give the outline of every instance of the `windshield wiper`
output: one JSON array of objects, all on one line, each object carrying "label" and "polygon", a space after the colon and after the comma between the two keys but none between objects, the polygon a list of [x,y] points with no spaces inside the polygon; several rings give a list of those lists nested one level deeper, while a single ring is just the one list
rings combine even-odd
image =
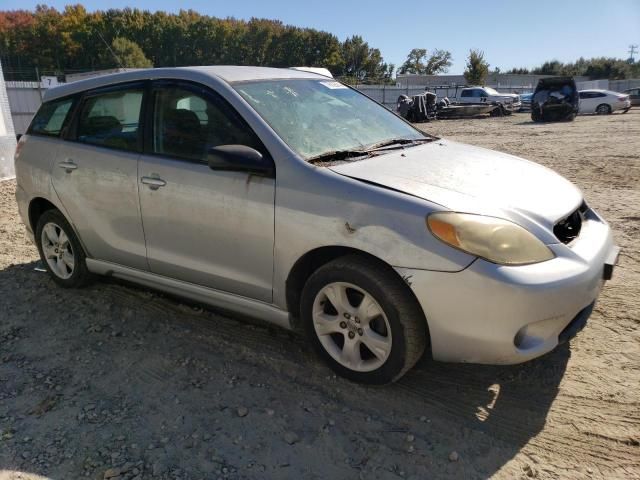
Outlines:
[{"label": "windshield wiper", "polygon": [[392,150],[396,148],[403,148],[407,146],[412,146],[433,141],[436,138],[420,138],[416,139],[400,138],[394,138],[370,145],[366,149],[360,150],[336,150],[323,153],[307,159],[311,163],[317,163],[325,161],[342,160],[350,159],[358,157],[370,157],[384,150]]},{"label": "windshield wiper", "polygon": [[307,159],[308,163],[316,163],[326,161],[339,160],[343,160],[356,157],[370,156],[369,151],[361,150],[336,150],[332,151],[326,152]]},{"label": "windshield wiper", "polygon": [[431,138],[410,139],[406,138],[395,138],[380,142],[370,146],[365,150],[368,152],[373,152],[382,149],[392,149],[388,147],[403,148],[409,144],[416,145],[433,141],[435,139]]}]

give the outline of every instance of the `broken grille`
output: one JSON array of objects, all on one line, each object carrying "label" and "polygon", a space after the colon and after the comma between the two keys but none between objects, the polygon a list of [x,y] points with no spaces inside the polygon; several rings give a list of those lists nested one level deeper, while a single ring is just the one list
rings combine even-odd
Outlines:
[{"label": "broken grille", "polygon": [[585,214],[589,210],[585,202],[581,206],[564,219],[558,222],[554,227],[554,234],[562,243],[567,244],[571,242],[579,236],[582,226]]}]

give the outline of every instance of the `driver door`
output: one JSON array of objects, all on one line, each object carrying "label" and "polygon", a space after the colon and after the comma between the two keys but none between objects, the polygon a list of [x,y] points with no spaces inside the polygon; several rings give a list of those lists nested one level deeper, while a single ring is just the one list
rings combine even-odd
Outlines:
[{"label": "driver door", "polygon": [[150,270],[157,274],[267,302],[272,302],[275,178],[253,175],[243,171],[213,171],[207,165],[207,152],[212,147],[232,144],[246,145],[260,151],[266,158],[271,158],[261,142],[235,110],[221,97],[205,87],[185,82],[156,81],[152,86],[147,115],[149,127],[147,144],[139,162],[140,202]]}]

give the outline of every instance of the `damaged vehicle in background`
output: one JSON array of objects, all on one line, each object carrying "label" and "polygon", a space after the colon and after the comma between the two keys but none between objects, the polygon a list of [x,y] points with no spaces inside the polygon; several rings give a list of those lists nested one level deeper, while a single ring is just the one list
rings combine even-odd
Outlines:
[{"label": "damaged vehicle in background", "polygon": [[531,111],[531,103],[533,95],[532,91],[529,93],[524,93],[520,94],[521,103],[520,112],[526,112]]},{"label": "damaged vehicle in background", "polygon": [[574,120],[578,112],[579,106],[579,98],[576,83],[572,77],[550,77],[540,79],[534,92],[531,102],[531,118],[533,122],[550,121],[570,121]]},{"label": "damaged vehicle in background", "polygon": [[484,86],[474,86],[461,89],[459,95],[456,88],[456,94],[454,98],[454,102],[462,104],[501,104],[503,113],[507,115],[519,111],[521,104],[520,95],[513,93],[501,93],[490,87]]},{"label": "damaged vehicle in background", "polygon": [[72,296],[96,274],[120,278],[306,333],[309,342],[336,373],[358,382],[382,384],[397,380],[426,354],[441,361],[514,364],[543,355],[574,336],[585,325],[605,280],[611,278],[618,251],[607,223],[587,204],[578,188],[549,169],[514,156],[437,138],[421,131],[356,90],[319,74],[287,69],[219,66],[148,69],[98,77],[47,90],[42,104],[16,150],[17,200],[20,215],[54,283],[72,289],[59,295]]}]

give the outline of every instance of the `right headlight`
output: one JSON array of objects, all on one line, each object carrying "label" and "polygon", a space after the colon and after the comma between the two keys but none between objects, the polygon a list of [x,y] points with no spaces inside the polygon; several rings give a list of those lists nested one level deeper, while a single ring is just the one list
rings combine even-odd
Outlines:
[{"label": "right headlight", "polygon": [[451,246],[494,263],[504,265],[522,265],[542,262],[554,258],[553,252],[540,240],[524,228],[510,221],[499,218],[472,214],[451,212],[435,212],[427,216],[427,225],[431,233],[438,239]]}]

